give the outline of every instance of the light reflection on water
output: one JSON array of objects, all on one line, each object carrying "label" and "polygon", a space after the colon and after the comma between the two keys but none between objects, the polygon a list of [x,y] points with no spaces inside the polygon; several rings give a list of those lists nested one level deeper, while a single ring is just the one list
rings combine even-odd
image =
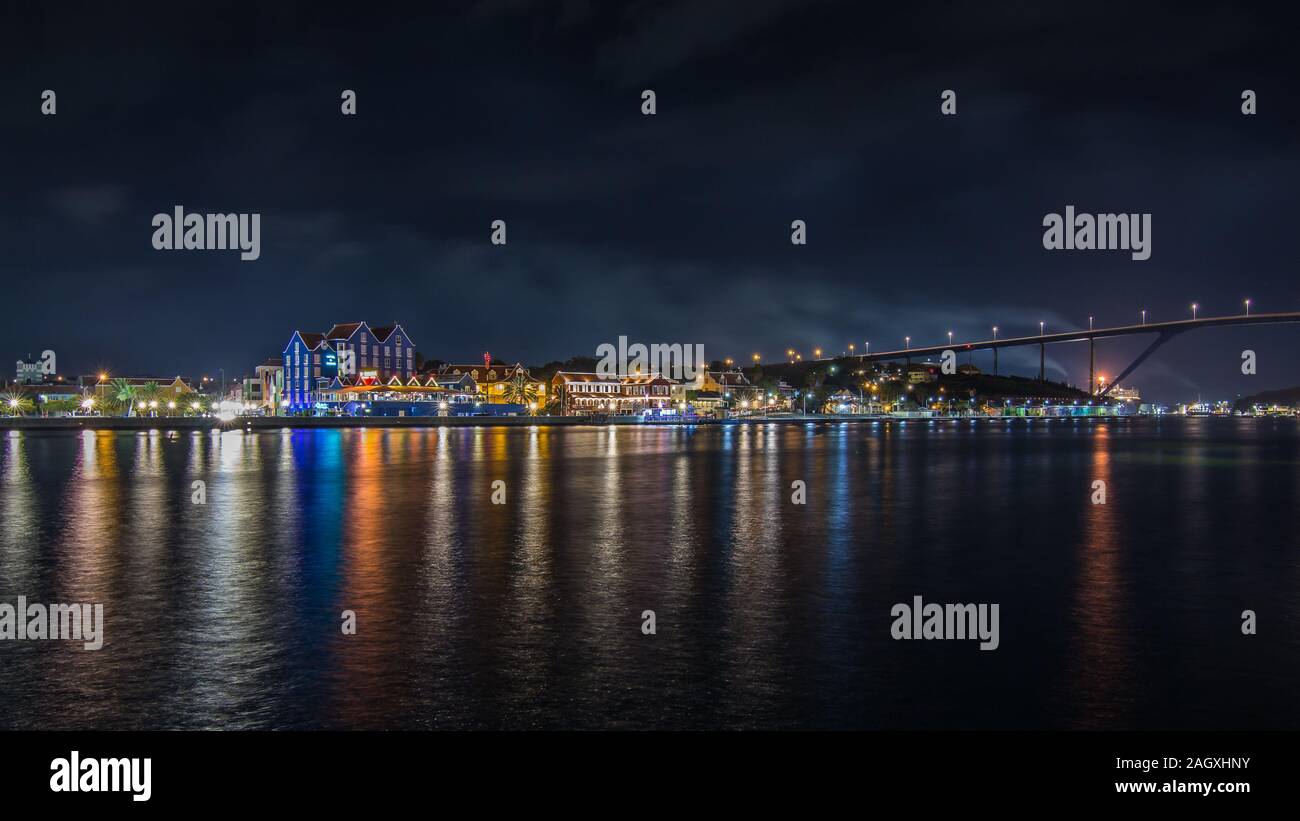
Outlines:
[{"label": "light reflection on water", "polygon": [[[1194,419],[992,424],[761,425],[699,429],[663,427],[389,429],[203,433],[10,434],[0,444],[0,601],[103,602],[107,621],[105,649],[90,653],[69,642],[0,641],[0,727],[342,727],[1299,727],[1294,695],[1300,670],[1300,544],[1293,521],[1300,490],[1300,450],[1293,421]],[[889,609],[916,594],[931,602],[999,602],[1002,647],[983,653],[973,643],[891,641]],[[1240,635],[1240,611],[1259,613],[1260,635]],[[356,612],[358,635],[341,635],[342,610]],[[1092,481],[1106,481],[1107,505],[1091,505]],[[642,611],[655,610],[658,633],[641,634]],[[807,505],[791,504],[794,481],[807,483]],[[206,482],[206,505],[192,504],[195,480]],[[491,504],[497,480],[505,482],[506,504]]]}]

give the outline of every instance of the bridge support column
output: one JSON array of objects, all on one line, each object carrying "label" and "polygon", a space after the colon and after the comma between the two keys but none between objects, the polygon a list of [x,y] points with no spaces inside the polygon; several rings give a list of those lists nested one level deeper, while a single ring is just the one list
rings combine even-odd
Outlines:
[{"label": "bridge support column", "polygon": [[1040,342],[1040,371],[1038,379],[1040,383],[1045,381],[1045,344]]},{"label": "bridge support column", "polygon": [[1089,379],[1089,395],[1094,395],[1097,391],[1095,379],[1095,339],[1090,337],[1089,340],[1090,362]]},{"label": "bridge support column", "polygon": [[1136,359],[1117,376],[1096,393],[1099,397],[1104,397],[1117,385],[1145,361],[1148,357],[1169,340],[1186,329],[1173,330],[1167,329],[1159,332],[1157,337],[1146,350],[1141,353]]},{"label": "bridge support column", "polygon": [[995,346],[993,349],[993,372],[994,376],[998,376],[998,350]]}]

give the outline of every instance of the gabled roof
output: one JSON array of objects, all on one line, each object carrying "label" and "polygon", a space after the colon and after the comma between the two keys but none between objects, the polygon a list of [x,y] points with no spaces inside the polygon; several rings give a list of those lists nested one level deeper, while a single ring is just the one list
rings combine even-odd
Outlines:
[{"label": "gabled roof", "polygon": [[567,382],[598,383],[626,385],[648,385],[652,384],[665,385],[674,385],[679,383],[657,373],[646,375],[636,375],[624,377],[612,376],[607,377],[596,373],[557,371],[553,378],[559,378]]},{"label": "gabled roof", "polygon": [[[398,323],[394,323],[392,326],[373,327],[369,328],[379,343],[387,342],[392,335],[399,328],[410,342],[410,334]],[[413,340],[410,344],[414,345]]]},{"label": "gabled roof", "polygon": [[602,376],[596,373],[586,372],[575,372],[557,371],[552,378],[559,378],[567,382],[598,383],[621,383],[621,380],[617,377],[612,376],[608,377]]},{"label": "gabled roof", "polygon": [[324,335],[318,333],[304,332],[296,330],[288,343],[292,345],[294,336],[300,338],[309,350],[313,350],[320,346],[325,339]]},{"label": "gabled roof", "polygon": [[282,357],[277,357],[275,358],[271,358],[264,361],[257,367],[275,367],[282,368],[284,364],[284,361]]},{"label": "gabled roof", "polygon": [[[512,378],[516,371],[523,371],[526,381],[540,384],[545,381],[532,376],[528,368],[523,367],[521,363],[510,364],[494,361],[489,368],[480,363],[467,365],[445,364],[439,370],[437,375],[441,377],[456,377],[460,373],[468,374],[477,381],[502,381]],[[495,379],[487,379],[487,371],[495,371]]]},{"label": "gabled roof", "polygon": [[744,374],[736,371],[721,371],[721,372],[709,371],[709,376],[715,381],[725,385],[732,385],[747,386],[751,384]]},{"label": "gabled roof", "polygon": [[637,375],[625,377],[621,380],[624,384],[631,385],[668,385],[679,384],[675,381],[656,373],[648,375]]},{"label": "gabled roof", "polygon": [[366,325],[365,321],[335,324],[329,331],[324,334],[325,338],[333,340],[350,338],[356,331],[359,328]]},{"label": "gabled roof", "polygon": [[471,382],[475,381],[469,373],[435,373],[429,375],[428,384],[442,383],[445,382],[455,383],[467,381]]}]

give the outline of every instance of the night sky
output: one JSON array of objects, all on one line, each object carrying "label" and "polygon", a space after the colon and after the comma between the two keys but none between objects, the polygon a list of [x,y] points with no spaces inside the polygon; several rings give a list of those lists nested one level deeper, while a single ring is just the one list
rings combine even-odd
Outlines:
[{"label": "night sky", "polygon": [[[1133,322],[1144,307],[1150,319],[1237,313],[1248,296],[1254,311],[1300,310],[1295,221],[1300,213],[1300,81],[1294,21],[1221,4],[826,4],[772,0],[620,3],[574,2],[441,3],[421,17],[406,3],[10,4],[0,14],[0,263],[7,299],[0,346],[8,361],[54,348],[62,373],[241,374],[282,350],[294,328],[323,332],[337,321],[402,322],[426,358],[475,361],[483,353],[532,364],[592,353],[605,341],[703,343],[707,357],[783,359],[785,348],[843,350],[851,340],[877,350],[958,338],[1052,330]],[[1299,325],[1201,330],[1170,342],[1129,381],[1161,401],[1218,398],[1300,384]],[[262,258],[242,263],[237,252],[154,251],[151,218],[180,204],[189,212],[260,212]],[[1152,213],[1152,258],[1136,262],[1124,251],[1044,251],[1042,218],[1069,205],[1081,211]],[[1048,348],[1052,378],[1087,381],[1087,346]],[[1097,368],[1112,375],[1146,344],[1132,339],[1101,344]],[[1036,372],[1037,350],[1003,354],[1003,367]],[[1240,375],[1241,349],[1259,353],[1259,375]],[[958,115],[940,116],[941,90],[957,91]],[[509,245],[490,245],[490,223],[507,221]],[[357,116],[340,114],[342,89],[358,92]],[[808,245],[790,244],[791,220],[807,221]],[[1242,89],[1258,93],[1258,115],[1240,113]],[[658,114],[641,115],[641,90],[656,90]],[[57,91],[57,115],[41,116],[42,90]]]}]

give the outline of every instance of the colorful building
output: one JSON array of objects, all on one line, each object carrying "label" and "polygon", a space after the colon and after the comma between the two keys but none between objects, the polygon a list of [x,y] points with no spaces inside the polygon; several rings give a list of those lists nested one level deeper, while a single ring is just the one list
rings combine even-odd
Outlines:
[{"label": "colorful building", "polygon": [[283,386],[279,406],[289,413],[312,413],[328,410],[320,395],[342,378],[341,386],[351,386],[359,380],[369,384],[387,385],[395,378],[401,385],[415,375],[414,343],[400,324],[375,328],[363,321],[337,324],[324,334],[295,331],[283,353]]},{"label": "colorful building", "polygon": [[255,378],[260,385],[260,394],[263,407],[270,413],[279,412],[284,391],[284,361],[280,359],[269,359],[255,367]]},{"label": "colorful building", "polygon": [[323,334],[295,331],[283,353],[284,392],[281,404],[287,412],[297,414],[314,412],[320,389],[327,385],[337,376],[338,368],[337,354]]},{"label": "colorful building", "polygon": [[608,377],[593,373],[559,371],[555,374],[551,382],[552,391],[559,403],[561,415],[616,414],[640,414],[648,411],[670,409],[684,404],[686,400],[686,388],[684,384],[657,374],[622,377]]},{"label": "colorful building", "polygon": [[409,336],[400,324],[373,328],[363,321],[337,324],[323,335],[325,340],[338,355],[341,376],[373,377],[385,383],[394,375],[405,381],[415,374],[414,345]]},{"label": "colorful building", "polygon": [[438,378],[454,379],[467,375],[475,384],[480,401],[490,404],[506,404],[519,400],[518,390],[511,387],[511,382],[523,382],[525,393],[531,395],[539,408],[545,408],[550,396],[546,382],[531,375],[530,371],[519,363],[512,365],[492,360],[490,355],[486,354],[482,364],[446,364],[439,367],[434,375]]}]

